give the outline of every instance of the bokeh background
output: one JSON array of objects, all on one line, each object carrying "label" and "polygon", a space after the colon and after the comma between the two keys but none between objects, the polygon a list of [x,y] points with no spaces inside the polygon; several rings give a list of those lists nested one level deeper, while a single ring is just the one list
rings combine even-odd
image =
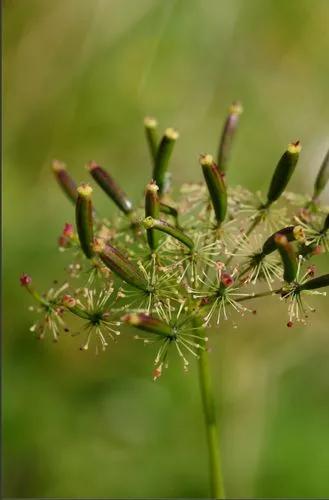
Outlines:
[{"label": "bokeh background", "polygon": [[[149,176],[150,166],[141,123],[145,114],[158,116],[161,127],[174,126],[182,133],[173,156],[174,181],[199,180],[198,153],[216,151],[221,125],[231,100],[241,99],[244,109],[228,180],[255,189],[265,189],[276,161],[289,141],[299,138],[303,144],[302,158],[290,187],[310,193],[316,171],[328,147],[329,9],[328,0],[165,0],[3,0],[4,151],[3,156],[4,203],[3,404],[3,494],[8,497],[202,497],[208,495],[206,446],[195,365],[186,376],[175,361],[160,381],[153,383],[150,376],[154,354],[126,334],[102,356],[79,352],[79,339],[67,337],[55,346],[50,339],[38,343],[29,331],[34,315],[27,310],[31,302],[17,281],[22,270],[30,273],[40,290],[48,289],[54,279],[63,280],[68,257],[58,253],[56,241],[64,222],[73,221],[73,208],[56,186],[49,168],[52,158],[65,160],[77,180],[87,180],[84,163],[92,158],[109,168],[134,199],[138,199]],[[212,362],[222,434],[222,450],[227,493],[231,497],[329,497],[329,444],[328,300],[319,297],[311,326],[286,329],[286,306],[270,300],[257,304],[258,314],[233,331],[230,321],[212,336]],[[113,214],[113,205],[98,191],[95,200],[103,213]],[[328,269],[328,259],[318,259],[319,270]],[[328,203],[328,190],[322,197]]]}]

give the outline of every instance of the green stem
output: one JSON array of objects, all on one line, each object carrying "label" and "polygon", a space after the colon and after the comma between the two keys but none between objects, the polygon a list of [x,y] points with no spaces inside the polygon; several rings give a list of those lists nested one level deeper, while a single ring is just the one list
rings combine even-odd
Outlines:
[{"label": "green stem", "polygon": [[[216,416],[213,391],[209,362],[209,357],[207,349],[200,349],[199,354],[199,376],[200,388],[202,400],[208,446],[209,462],[210,486],[210,490],[211,498],[220,499],[224,499],[225,498],[219,446],[219,431]],[[204,329],[200,327],[199,332],[200,337],[204,335]],[[200,322],[196,319],[197,325],[200,326]]]},{"label": "green stem", "polygon": [[[245,233],[245,237],[248,237],[252,232],[258,225],[262,218],[262,213],[259,213],[259,215],[257,215],[255,219],[251,224]],[[230,256],[227,260],[225,264],[227,267],[235,255],[238,250],[240,246],[240,244],[238,244],[233,251]]]}]

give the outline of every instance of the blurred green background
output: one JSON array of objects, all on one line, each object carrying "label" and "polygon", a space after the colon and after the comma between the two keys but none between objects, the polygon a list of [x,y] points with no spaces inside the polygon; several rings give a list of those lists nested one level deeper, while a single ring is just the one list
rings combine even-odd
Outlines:
[{"label": "blurred green background", "polygon": [[[88,179],[83,165],[92,158],[109,168],[137,201],[151,172],[141,122],[146,113],[157,116],[161,127],[174,126],[182,133],[172,161],[175,181],[199,179],[198,153],[216,151],[222,120],[231,101],[239,98],[245,107],[229,173],[231,183],[242,183],[253,189],[265,189],[276,161],[288,142],[299,137],[303,144],[302,158],[291,187],[309,193],[316,172],[328,146],[329,8],[328,0],[165,0],[4,0],[4,16],[4,154],[4,247],[3,460],[4,495],[10,497],[202,497],[208,495],[206,447],[195,365],[186,376],[175,361],[160,381],[153,383],[150,376],[154,351],[133,341],[128,333],[100,357],[78,351],[79,339],[66,337],[58,344],[35,341],[29,330],[34,315],[27,308],[32,302],[17,283],[21,271],[29,272],[40,289],[48,289],[53,279],[63,280],[68,257],[58,253],[56,241],[64,222],[73,221],[73,208],[56,187],[48,166],[54,157],[64,160],[79,181]],[[329,497],[329,452],[328,299],[319,297],[311,327],[286,328],[286,306],[270,300],[258,304],[258,314],[233,331],[230,321],[212,336],[212,362],[222,433],[223,462],[228,497]],[[101,192],[94,195],[102,212],[113,213],[113,207]],[[319,267],[327,270],[329,261],[321,257]],[[322,198],[328,201],[328,190]]]}]

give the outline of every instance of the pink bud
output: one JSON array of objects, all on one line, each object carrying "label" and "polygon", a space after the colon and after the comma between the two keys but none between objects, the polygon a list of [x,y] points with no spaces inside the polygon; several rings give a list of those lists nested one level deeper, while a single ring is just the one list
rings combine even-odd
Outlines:
[{"label": "pink bud", "polygon": [[316,270],[316,269],[315,265],[310,265],[307,269],[307,273],[309,277],[314,277]]},{"label": "pink bud", "polygon": [[76,299],[73,297],[69,295],[64,295],[62,299],[63,305],[64,305],[69,308],[71,308],[75,307],[76,303]]},{"label": "pink bud", "polygon": [[32,279],[31,276],[30,276],[25,273],[23,273],[20,277],[20,282],[21,286],[27,286],[31,284],[32,283]]},{"label": "pink bud", "polygon": [[221,282],[225,287],[229,287],[230,286],[234,283],[234,279],[233,278],[229,273],[224,271],[221,275]]},{"label": "pink bud", "polygon": [[73,236],[74,233],[74,229],[73,225],[69,223],[65,223],[65,225],[63,231],[63,236],[69,237],[69,238]]}]

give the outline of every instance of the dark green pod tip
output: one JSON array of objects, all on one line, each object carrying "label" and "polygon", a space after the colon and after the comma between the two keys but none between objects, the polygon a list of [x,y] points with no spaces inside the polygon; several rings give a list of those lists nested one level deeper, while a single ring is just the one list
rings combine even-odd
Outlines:
[{"label": "dark green pod tip", "polygon": [[229,112],[224,124],[221,136],[218,152],[217,163],[218,167],[221,171],[226,172],[229,158],[231,151],[232,144],[239,122],[239,118],[243,111],[242,105],[238,102],[233,102],[229,109]]},{"label": "dark green pod tip", "polygon": [[324,189],[329,179],[329,149],[328,151],[324,158],[322,163],[315,181],[313,197],[311,199],[316,200]]},{"label": "dark green pod tip", "polygon": [[161,195],[165,192],[166,182],[167,176],[166,176],[169,164],[169,161],[172,154],[175,143],[179,136],[178,132],[171,128],[167,128],[158,147],[154,164],[153,174],[153,178],[158,186],[159,188],[159,194]]},{"label": "dark green pod tip", "polygon": [[143,313],[130,313],[123,316],[122,320],[127,324],[135,327],[140,330],[157,335],[161,337],[173,337],[174,335],[170,326],[162,321],[147,314]]},{"label": "dark green pod tip", "polygon": [[94,161],[90,161],[87,165],[87,168],[94,179],[97,183],[103,190],[111,199],[123,213],[128,214],[132,213],[133,207],[132,203],[129,199],[125,193],[108,172]]},{"label": "dark green pod tip", "polygon": [[329,286],[329,274],[325,274],[325,275],[320,276],[309,280],[303,284],[298,287],[298,290],[302,291],[305,290],[312,290]]},{"label": "dark green pod tip", "polygon": [[289,144],[287,149],[280,159],[277,165],[273,175],[267,196],[267,203],[265,204],[265,208],[269,206],[275,201],[279,198],[285,189],[296,167],[299,156],[301,149],[301,145],[299,141]]},{"label": "dark green pod tip", "polygon": [[122,253],[116,248],[100,239],[96,239],[94,243],[93,248],[105,265],[107,267],[124,281],[136,288],[146,292],[148,291],[148,283],[137,267]]},{"label": "dark green pod tip", "polygon": [[77,189],[78,195],[76,205],[76,222],[77,230],[81,247],[83,251],[87,258],[92,258],[94,253],[92,249],[93,237],[93,232],[92,203],[91,196],[93,191],[90,185],[86,184],[81,184]]},{"label": "dark green pod tip", "polygon": [[288,241],[297,241],[301,243],[305,243],[305,233],[303,227],[299,225],[294,226],[288,226],[279,230],[270,236],[265,242],[262,248],[262,252],[264,255],[268,255],[273,252],[277,249],[277,244],[276,246],[275,238],[278,233],[285,236]]},{"label": "dark green pod tip", "polygon": [[163,220],[153,218],[149,216],[144,219],[143,222],[144,227],[148,230],[151,229],[155,229],[159,231],[163,232],[171,236],[179,241],[189,248],[192,251],[194,247],[194,243],[192,239],[186,235],[183,231],[176,227]]},{"label": "dark green pod tip", "polygon": [[287,236],[277,233],[275,237],[275,243],[277,247],[280,254],[282,260],[284,273],[283,274],[284,279],[287,283],[291,283],[295,279],[297,271],[297,267],[298,267],[296,255],[292,246],[288,241]]},{"label": "dark green pod tip", "polygon": [[58,183],[64,192],[71,201],[75,204],[77,199],[77,186],[75,182],[69,174],[66,169],[66,165],[64,163],[57,160],[54,160],[52,164],[52,169]]},{"label": "dark green pod tip", "polygon": [[145,117],[144,120],[144,125],[146,138],[148,145],[151,157],[153,164],[154,164],[156,158],[158,146],[158,139],[157,126],[158,124],[156,119],[151,117]]},{"label": "dark green pod tip", "polygon": [[207,186],[211,200],[215,213],[216,219],[219,226],[225,219],[226,214],[227,210],[227,191],[226,186],[224,180],[224,174],[220,172],[213,160],[213,158],[210,154],[200,156],[200,163],[202,167],[203,173]]},{"label": "dark green pod tip", "polygon": [[[159,188],[153,180],[146,186],[145,195],[145,217],[151,217],[156,219],[159,217],[160,205],[159,201],[158,192]],[[149,246],[151,251],[155,251],[158,245],[159,236],[158,232],[152,229],[147,229],[147,238]]]}]

